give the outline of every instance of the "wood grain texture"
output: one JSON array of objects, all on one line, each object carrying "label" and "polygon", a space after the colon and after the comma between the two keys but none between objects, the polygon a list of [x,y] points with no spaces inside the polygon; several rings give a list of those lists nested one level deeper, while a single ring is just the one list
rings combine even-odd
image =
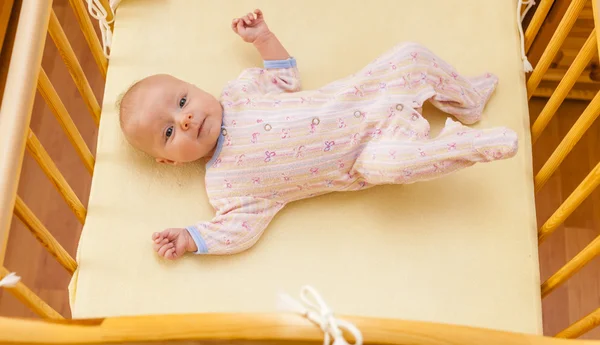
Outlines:
[{"label": "wood grain texture", "polygon": [[[201,341],[234,344],[243,344],[250,342],[284,344],[295,344],[300,343],[323,344],[323,334],[319,326],[298,315],[288,314],[236,314],[210,313],[212,314],[168,315],[110,318],[99,320],[68,322],[44,322],[25,320],[0,318],[0,344],[11,344],[17,340],[29,344],[76,344],[121,343],[125,344],[161,341],[172,343],[178,341]],[[339,317],[352,323],[361,331],[365,344],[463,345],[508,345],[513,344],[526,345],[599,345],[600,341],[577,341],[547,337],[446,324],[362,317],[351,317],[340,315]],[[353,344],[355,339],[348,335],[347,342]]]},{"label": "wood grain texture", "polygon": [[587,197],[593,193],[600,183],[600,162],[595,167],[569,196],[564,202],[543,225],[539,230],[538,235],[540,243],[565,221],[581,204]]},{"label": "wood grain texture", "polygon": [[[593,22],[593,26],[599,29],[600,31],[600,13],[597,11],[600,11],[600,4],[598,0],[591,0],[591,9]],[[597,45],[600,44],[600,34],[597,34],[596,37],[597,41]],[[599,46],[599,51],[596,53],[600,52],[600,48]]]},{"label": "wood grain texture", "polygon": [[75,214],[79,221],[84,224],[87,211],[62,174],[34,133],[30,130],[28,133],[27,142],[27,150],[34,158],[59,192],[67,204]]},{"label": "wood grain texture", "polygon": [[[592,100],[597,93],[597,91],[584,90],[579,89],[577,82],[574,88],[570,90],[567,95],[566,99],[582,101],[588,101]],[[551,97],[555,90],[555,87],[539,87],[533,92],[533,97],[540,98],[546,100]]]},{"label": "wood grain texture", "polygon": [[582,335],[590,331],[599,325],[600,325],[600,307],[593,312],[587,315],[571,325],[566,329],[558,333],[555,337],[564,338],[577,338]]},{"label": "wood grain texture", "polygon": [[542,297],[545,297],[566,281],[586,265],[600,253],[600,236],[595,239],[572,259],[567,264],[562,267],[542,284]]},{"label": "wood grain texture", "polygon": [[[26,286],[22,282],[18,282],[14,287],[7,287],[8,292],[12,294],[20,301],[38,315],[46,319],[64,319],[61,315],[53,309],[44,301]],[[4,267],[0,266],[0,279],[6,277],[10,272]]]},{"label": "wood grain texture", "polygon": [[79,0],[68,0],[74,12],[81,29],[90,49],[102,76],[104,79],[106,78],[108,62],[104,54],[101,43],[98,37],[98,35],[93,26],[83,1]]},{"label": "wood grain texture", "polygon": [[535,190],[536,192],[540,190],[560,165],[586,132],[600,115],[600,92],[598,92],[594,98],[589,104],[573,126],[571,128],[551,156],[539,171],[534,178]]},{"label": "wood grain texture", "polygon": [[532,44],[547,16],[555,0],[542,0],[537,7],[533,16],[526,29],[524,34],[525,44],[525,52],[527,53],[531,47]]},{"label": "wood grain texture", "polygon": [[19,22],[2,99],[0,122],[0,185],[3,189],[0,193],[0,266],[3,263],[6,245],[11,222],[15,198],[22,167],[22,158],[24,154],[27,131],[29,126],[37,80],[44,45],[50,7],[50,3],[31,0],[24,0],[20,13]]},{"label": "wood grain texture", "polygon": [[73,274],[77,267],[77,263],[75,261],[49,232],[41,222],[26,205],[19,196],[17,196],[14,211],[16,216],[23,222],[36,238],[61,265],[71,274]]},{"label": "wood grain texture", "polygon": [[597,52],[596,34],[595,29],[589,36],[574,62],[569,68],[560,82],[558,86],[537,118],[532,127],[532,142],[535,143],[545,128],[552,117],[565,99],[568,93],[576,83],[581,74],[592,58]]},{"label": "wood grain texture", "polygon": [[[544,334],[555,335],[600,306],[600,261],[597,257],[542,300],[544,329]],[[600,234],[600,221],[597,210],[600,209],[600,189],[596,189],[539,247],[540,271],[542,282],[548,279]],[[589,129],[541,190],[536,193],[536,203],[537,221],[539,225],[544,224],[589,173],[600,160],[600,122],[597,120]],[[537,171],[544,164],[587,106],[588,102],[565,100],[533,148],[533,170]],[[545,100],[533,99],[529,103],[532,123],[545,105]],[[586,339],[600,339],[600,326],[580,337]]]},{"label": "wood grain texture", "polygon": [[8,28],[9,21],[11,12],[14,4],[14,0],[3,0],[0,4],[0,52],[1,52]]},{"label": "wood grain texture", "polygon": [[61,100],[43,68],[42,67],[38,80],[38,91],[42,96],[50,108],[66,134],[71,143],[74,147],[89,173],[93,174],[95,159]]},{"label": "wood grain texture", "polygon": [[[543,97],[548,98],[557,87],[560,80],[564,75],[568,67],[572,65],[578,53],[595,26],[594,8],[597,4],[597,0],[588,0],[581,11],[556,54],[551,61],[550,66],[546,72],[542,74],[541,81],[533,94],[534,97]],[[528,53],[528,59],[535,67],[552,37],[556,32],[559,24],[571,2],[570,0],[555,0]],[[577,81],[572,90],[566,94],[566,99],[591,100],[600,87],[600,63],[597,50],[585,68],[581,76]],[[533,18],[527,23],[527,17],[524,23],[527,31],[531,25],[535,25]],[[543,10],[544,3],[540,3],[536,10]]]},{"label": "wood grain texture", "polygon": [[574,25],[580,13],[583,9],[587,1],[588,0],[572,0],[564,16],[538,62],[528,80],[527,81],[527,94],[530,99],[541,81],[544,74],[545,74],[566,38],[569,32]]},{"label": "wood grain texture", "polygon": [[65,33],[62,28],[56,14],[52,10],[50,18],[48,31],[57,48],[83,99],[88,108],[89,113],[93,116],[94,121],[99,125],[101,109],[75,53],[72,48]]},{"label": "wood grain texture", "polygon": [[[14,217],[12,221],[5,264],[10,271],[17,272],[27,286],[57,311],[66,317],[70,317],[67,287],[71,276],[45,249],[18,218]],[[73,258],[76,254],[77,245],[82,226],[54,187],[31,156],[26,154],[24,160],[18,194],[48,230]],[[91,179],[90,175],[42,96],[39,92],[35,99],[30,126],[84,206],[87,205]],[[42,61],[42,66],[49,78],[91,152],[95,152],[98,128],[94,122],[55,46],[48,37]],[[98,100],[102,101],[104,82],[73,12],[67,0],[53,0],[53,8],[76,54]],[[0,315],[16,317],[36,317],[36,315],[5,290],[0,289]],[[11,17],[9,39],[13,34],[16,21]],[[15,0],[15,6],[20,7],[21,0]],[[6,56],[1,54],[0,61],[6,61]],[[3,63],[0,69],[7,68]]]}]

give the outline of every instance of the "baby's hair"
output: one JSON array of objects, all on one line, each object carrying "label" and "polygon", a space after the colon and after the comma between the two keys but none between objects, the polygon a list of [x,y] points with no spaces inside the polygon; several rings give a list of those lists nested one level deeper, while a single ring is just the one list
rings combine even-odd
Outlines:
[{"label": "baby's hair", "polygon": [[129,107],[129,103],[128,101],[130,97],[135,91],[135,90],[143,79],[142,80],[138,80],[133,83],[122,93],[118,97],[115,103],[116,108],[118,111],[119,120],[122,130],[124,126],[124,113],[130,111]]}]

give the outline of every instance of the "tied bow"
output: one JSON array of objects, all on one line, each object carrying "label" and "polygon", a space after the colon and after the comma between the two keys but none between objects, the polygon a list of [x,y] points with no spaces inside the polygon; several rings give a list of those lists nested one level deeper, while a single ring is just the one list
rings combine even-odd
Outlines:
[{"label": "tied bow", "polygon": [[363,340],[361,332],[351,323],[347,321],[335,318],[332,311],[315,289],[309,286],[302,287],[300,296],[301,302],[284,293],[280,293],[278,297],[278,309],[292,312],[300,314],[319,326],[324,333],[324,345],[330,345],[333,337],[333,345],[351,345],[344,339],[341,328],[345,329],[352,334],[355,339],[354,345],[362,345]]}]

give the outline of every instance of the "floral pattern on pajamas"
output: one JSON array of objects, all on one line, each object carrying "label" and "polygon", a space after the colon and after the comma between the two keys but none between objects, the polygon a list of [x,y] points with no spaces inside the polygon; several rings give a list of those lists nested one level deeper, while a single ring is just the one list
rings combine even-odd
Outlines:
[{"label": "floral pattern on pajamas", "polygon": [[210,201],[217,211],[214,219],[186,227],[199,247],[197,254],[231,254],[243,251],[255,244],[273,218],[286,204],[301,199],[333,192],[358,190],[384,184],[405,184],[437,178],[480,162],[488,162],[513,157],[517,151],[517,134],[508,128],[473,129],[449,118],[442,132],[434,138],[429,137],[429,123],[420,114],[425,100],[466,124],[476,123],[499,80],[489,73],[473,78],[462,77],[457,71],[426,48],[416,43],[403,43],[386,52],[356,73],[315,90],[302,91],[298,70],[294,59],[265,63],[265,68],[249,68],[223,89],[221,100],[224,110],[223,125],[215,153],[207,164],[206,187]]}]

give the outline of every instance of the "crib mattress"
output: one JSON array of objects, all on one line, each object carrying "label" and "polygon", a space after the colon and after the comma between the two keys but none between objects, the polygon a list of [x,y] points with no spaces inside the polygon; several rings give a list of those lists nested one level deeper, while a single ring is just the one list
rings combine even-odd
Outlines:
[{"label": "crib mattress", "polygon": [[[293,2],[272,0],[236,1],[180,0],[160,1],[124,0],[118,9],[98,140],[97,159],[86,218],[77,253],[78,268],[70,284],[71,306],[74,319],[130,315],[211,312],[276,312],[275,297],[278,290],[296,294],[305,283],[317,288],[336,313],[442,322],[540,334],[541,314],[528,113],[516,18],[516,0],[430,0],[426,2],[409,0],[352,1],[344,0],[306,0]],[[467,76],[489,71],[499,76],[500,82],[477,127],[508,126],[518,132],[521,150],[513,159],[478,165],[441,179],[404,186],[382,186],[358,192],[330,194],[289,204],[275,219],[257,244],[251,250],[232,256],[211,257],[191,255],[173,263],[159,259],[152,250],[151,233],[170,227],[184,226],[214,216],[204,190],[204,167],[202,162],[177,167],[161,165],[129,148],[120,132],[115,102],[120,94],[136,80],[155,73],[169,73],[192,82],[217,96],[226,82],[236,77],[243,68],[263,65],[253,46],[243,43],[230,29],[231,18],[261,7],[270,26],[298,62],[304,89],[315,88],[354,72],[400,41],[416,41],[427,46]],[[427,104],[423,110],[436,132],[447,116]]]}]

